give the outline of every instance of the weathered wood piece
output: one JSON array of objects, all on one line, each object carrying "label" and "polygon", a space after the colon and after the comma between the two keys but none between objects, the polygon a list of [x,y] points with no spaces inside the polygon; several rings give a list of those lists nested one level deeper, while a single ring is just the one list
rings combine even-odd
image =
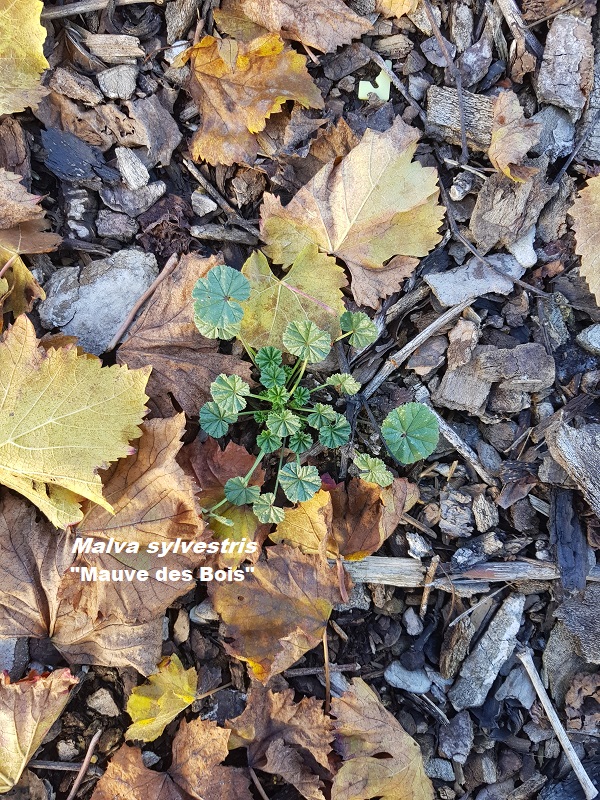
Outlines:
[{"label": "weathered wood piece", "polygon": [[85,44],[92,54],[96,56],[106,63],[111,64],[135,64],[137,59],[145,56],[145,52],[141,47],[138,37],[119,34],[96,34],[90,33],[82,28]]},{"label": "weathered wood piece", "polygon": [[127,100],[131,98],[135,91],[138,72],[137,66],[129,64],[122,64],[102,71],[96,76],[101,90],[105,97],[112,99],[118,99]]},{"label": "weathered wood piece", "polygon": [[[427,110],[426,133],[434,137],[457,145],[461,143],[460,111],[457,90],[449,87],[431,86],[427,92]],[[467,142],[472,148],[481,151],[487,151],[491,142],[491,138],[493,115],[493,102],[490,98],[464,91],[465,122]]]},{"label": "weathered wood piece", "polygon": [[441,304],[445,306],[454,306],[468,299],[491,293],[507,295],[513,290],[513,279],[519,278],[524,274],[525,270],[512,255],[504,254],[494,254],[487,259],[491,266],[481,262],[479,258],[473,257],[465,264],[447,271],[424,276],[424,280],[430,287]]},{"label": "weathered wood piece", "polygon": [[74,70],[61,67],[57,67],[52,74],[48,84],[51,89],[72,99],[92,107],[102,102],[103,96],[91,79],[76,72]]},{"label": "weathered wood piece", "polygon": [[511,349],[503,348],[494,348],[480,352],[474,359],[474,366],[486,380],[499,383],[500,388],[509,389],[516,389],[527,392],[538,392],[551,386],[555,379],[555,363],[553,358],[548,355],[543,345],[538,343],[527,343]]},{"label": "weathered wood piece", "polygon": [[586,537],[574,507],[574,494],[571,490],[559,488],[551,489],[551,505],[549,526],[550,530],[550,542],[555,548],[561,583],[564,589],[568,591],[585,589],[588,570],[588,547]]},{"label": "weathered wood piece", "polygon": [[550,427],[544,435],[551,455],[567,473],[580,489],[596,515],[600,515],[600,424],[588,424],[578,430],[562,422],[557,425]]},{"label": "weathered wood piece", "polygon": [[[467,363],[458,367],[454,370],[447,370],[444,375],[439,385],[432,393],[432,401],[434,405],[456,410],[464,411],[474,415],[481,415],[484,411],[492,385],[492,381],[487,379],[476,367],[473,359]],[[495,349],[490,346],[479,346],[474,349],[474,356],[488,349]]]}]

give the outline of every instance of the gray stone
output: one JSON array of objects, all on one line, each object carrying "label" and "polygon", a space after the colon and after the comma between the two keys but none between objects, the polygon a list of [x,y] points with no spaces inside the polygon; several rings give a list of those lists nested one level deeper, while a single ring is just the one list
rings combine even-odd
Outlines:
[{"label": "gray stone", "polygon": [[115,187],[105,186],[100,191],[100,197],[107,206],[114,211],[125,213],[132,217],[136,217],[146,211],[160,199],[166,193],[166,184],[162,181],[156,181],[134,191],[123,184]]},{"label": "gray stone", "polygon": [[60,326],[64,334],[77,336],[80,344],[86,351],[98,355],[103,352],[139,297],[151,284],[158,274],[157,262],[153,254],[148,254],[136,249],[125,249],[105,259],[93,262],[82,267],[67,267],[59,269],[52,275],[45,287],[47,298],[39,306],[40,319],[47,330]]},{"label": "gray stone", "polygon": [[523,666],[519,665],[514,668],[509,674],[495,694],[495,698],[500,701],[510,698],[517,700],[524,708],[530,709],[536,699],[536,692]]},{"label": "gray stone", "polygon": [[87,706],[104,716],[111,717],[116,717],[120,715],[120,711],[113,698],[110,692],[106,688],[101,688],[88,697],[87,702]]},{"label": "gray stone", "polygon": [[600,355],[600,323],[591,326],[583,330],[576,338],[577,343],[585,350],[596,355]]},{"label": "gray stone", "polygon": [[425,774],[431,779],[436,779],[452,783],[456,780],[453,766],[451,762],[440,758],[430,758],[424,765]]},{"label": "gray stone", "polygon": [[507,248],[519,263],[523,267],[527,269],[534,266],[537,262],[537,255],[534,248],[534,243],[536,232],[536,226],[531,226],[528,231],[513,243],[507,244]]},{"label": "gray stone", "polygon": [[18,640],[17,638],[0,638],[0,672],[5,670],[9,672],[12,670],[15,662],[15,652]]},{"label": "gray stone", "polygon": [[57,753],[60,761],[73,761],[79,754],[79,750],[72,740],[64,741],[60,740],[57,744]]},{"label": "gray stone", "polygon": [[138,72],[138,68],[133,65],[119,65],[100,72],[96,76],[101,90],[107,99],[118,99],[127,100],[132,97],[136,89],[136,84]]},{"label": "gray stone", "polygon": [[149,180],[149,173],[144,164],[135,151],[129,148],[117,147],[115,153],[118,167],[124,181],[130,189],[135,190],[140,189],[148,184]]},{"label": "gray stone", "polygon": [[412,671],[407,669],[398,661],[393,661],[386,669],[384,673],[384,677],[388,684],[396,688],[418,694],[426,693],[431,687],[431,681],[424,669],[419,669]]},{"label": "gray stone", "polygon": [[96,221],[96,228],[99,237],[104,237],[125,243],[131,241],[139,229],[138,222],[127,215],[106,209],[102,209],[98,214]]},{"label": "gray stone", "polygon": [[423,624],[413,608],[409,606],[403,614],[403,622],[407,632],[411,636],[417,636],[421,634],[423,630]]},{"label": "gray stone", "polygon": [[349,611],[353,609],[365,610],[366,611],[370,609],[371,605],[371,598],[364,583],[356,582],[350,592],[348,602],[337,604],[333,609],[339,612]]},{"label": "gray stone", "polygon": [[191,609],[189,615],[190,622],[197,624],[206,624],[219,619],[217,612],[213,609],[212,604],[209,598],[207,598]]},{"label": "gray stone", "polygon": [[467,759],[473,748],[474,734],[474,726],[469,712],[465,710],[460,712],[451,720],[449,724],[440,726],[438,747],[440,755],[446,758],[451,759],[461,764],[465,764]]},{"label": "gray stone", "polygon": [[194,213],[201,217],[217,209],[218,208],[217,203],[212,200],[207,194],[200,189],[196,189],[191,196],[191,202]]},{"label": "gray stone", "polygon": [[532,121],[542,124],[539,143],[531,147],[531,152],[536,155],[546,154],[551,162],[570,153],[574,147],[575,126],[567,112],[555,106],[551,105],[544,108],[532,117]]}]

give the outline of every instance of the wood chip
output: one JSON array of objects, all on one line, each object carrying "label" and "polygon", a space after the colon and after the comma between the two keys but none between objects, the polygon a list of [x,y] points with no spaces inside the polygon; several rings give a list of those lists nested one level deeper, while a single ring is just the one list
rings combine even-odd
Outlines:
[{"label": "wood chip", "polygon": [[494,254],[487,259],[495,269],[474,257],[464,265],[441,273],[436,273],[424,276],[424,280],[430,287],[441,304],[448,307],[457,305],[469,298],[473,298],[490,293],[509,294],[513,288],[513,281],[508,277],[503,277],[502,273],[513,278],[519,278],[524,274],[525,270],[512,255],[504,254]]},{"label": "wood chip", "polygon": [[[446,87],[431,86],[427,92],[427,110],[426,133],[436,138],[447,141],[460,146],[461,138],[460,114],[457,89]],[[463,91],[467,142],[471,148],[481,151],[488,151],[491,141],[493,114],[493,102],[491,98]]]}]

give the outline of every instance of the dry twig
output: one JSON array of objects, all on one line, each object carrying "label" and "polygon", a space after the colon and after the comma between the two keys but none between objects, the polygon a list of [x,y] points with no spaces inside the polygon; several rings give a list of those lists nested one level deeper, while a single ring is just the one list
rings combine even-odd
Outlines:
[{"label": "dry twig", "polygon": [[66,800],[74,800],[80,786],[84,779],[91,761],[94,751],[99,740],[103,732],[101,728],[93,736],[88,747],[86,754],[71,790]]},{"label": "dry twig", "polygon": [[[109,4],[109,0],[82,0],[59,7],[50,6],[44,9],[41,14],[41,20],[49,20],[68,17],[105,9]],[[114,6],[122,6],[138,4],[141,0],[114,0]],[[147,2],[161,6],[165,4],[165,0],[147,0]]]}]

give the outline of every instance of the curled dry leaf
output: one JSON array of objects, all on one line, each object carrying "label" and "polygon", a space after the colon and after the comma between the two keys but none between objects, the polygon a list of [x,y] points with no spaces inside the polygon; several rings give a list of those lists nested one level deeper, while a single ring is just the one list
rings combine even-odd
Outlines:
[{"label": "curled dry leaf", "polygon": [[171,396],[187,415],[197,415],[199,407],[210,399],[209,386],[220,373],[235,374],[250,382],[250,366],[234,356],[218,353],[218,341],[207,339],[200,334],[193,320],[193,303],[189,300],[197,280],[222,261],[217,255],[202,259],[194,254],[183,255],[174,272],[161,283],[130,330],[130,335],[117,351],[117,361],[136,369],[151,364],[152,371],[148,380],[147,392],[150,397],[148,404],[153,416],[171,416],[174,411]]},{"label": "curled dry leaf", "polygon": [[[209,507],[223,500],[225,483],[230,479],[249,472],[256,459],[242,447],[232,442],[228,443],[225,450],[221,450],[217,441],[210,437],[203,444],[197,439],[182,449],[179,460],[186,472],[196,479],[200,487],[199,502],[204,507]],[[228,502],[218,508],[218,515],[232,521],[231,527],[214,519],[209,522],[214,540],[221,541],[228,539],[232,542],[254,541],[258,543],[255,559],[259,554],[260,546],[265,539],[270,526],[261,524],[249,505],[236,506]],[[219,553],[218,562],[221,567],[236,567],[248,557],[244,554],[229,554]],[[255,470],[249,484],[262,486],[265,478],[265,471],[260,467]]]},{"label": "curled dry leaf", "polygon": [[579,192],[579,196],[571,207],[569,213],[573,218],[573,228],[575,232],[576,244],[575,251],[581,258],[580,274],[584,277],[591,291],[595,295],[596,303],[600,306],[600,176],[589,178],[585,187]]},{"label": "curled dry leaf", "polygon": [[182,54],[179,65],[191,61],[191,72],[188,89],[197,105],[201,115],[200,125],[193,138],[190,147],[193,158],[214,164],[253,163],[258,153],[258,142],[255,134],[265,128],[267,117],[280,111],[286,100],[294,100],[306,107],[323,108],[323,99],[306,68],[306,57],[297,53],[276,34],[270,33],[248,42],[229,39],[219,40],[209,35]]},{"label": "curled dry leaf", "polygon": [[285,511],[285,519],[269,537],[274,541],[287,543],[301,548],[304,553],[326,552],[331,558],[341,555],[348,560],[361,559],[377,551],[398,525],[403,512],[409,484],[407,480],[398,478],[386,489],[354,477],[349,483],[347,488],[341,483],[330,492],[321,490],[311,499]]},{"label": "curled dry leaf", "polygon": [[87,498],[111,511],[111,506],[102,495],[102,482],[96,471],[130,452],[129,441],[140,436],[139,426],[145,412],[145,388],[150,368],[132,370],[119,366],[103,368],[99,359],[78,356],[76,349],[71,347],[45,350],[39,346],[33,326],[26,316],[22,314],[0,340],[0,373],[3,377],[0,432],[0,482],[21,493],[42,510],[56,527],[72,526],[82,518],[80,499]]},{"label": "curled dry leaf", "polygon": [[128,746],[124,744],[112,758],[105,773],[97,783],[91,800],[184,800],[185,796],[167,773],[161,773],[148,769],[143,763],[141,751],[137,748]]},{"label": "curled dry leaf", "polygon": [[321,643],[327,621],[334,605],[342,601],[337,574],[320,556],[302,554],[299,550],[283,545],[268,548],[263,559],[257,563],[253,572],[242,583],[209,585],[209,592],[215,609],[222,618],[224,639],[231,638],[231,643],[226,643],[225,648],[233,656],[248,663],[255,677],[265,684],[272,675],[280,673],[292,665],[306,652]]},{"label": "curled dry leaf", "polygon": [[41,197],[29,193],[21,184],[22,177],[0,168],[0,269],[4,268],[10,260],[10,265],[0,281],[0,309],[4,312],[11,312],[16,316],[30,310],[35,299],[45,299],[45,294],[19,255],[47,252],[56,249],[62,238],[46,231],[48,224],[44,217],[44,212],[39,203]]},{"label": "curled dry leaf", "polygon": [[425,773],[419,746],[404,730],[396,719],[384,708],[375,692],[361,678],[352,681],[350,690],[332,701],[332,714],[334,718],[335,739],[334,748],[342,757],[344,761],[334,779],[331,796],[332,800],[368,800],[376,797],[382,800],[433,800],[434,794],[431,782]]},{"label": "curled dry leaf", "polygon": [[157,666],[158,672],[149,676],[147,682],[133,689],[127,701],[127,712],[133,721],[125,733],[125,739],[152,742],[163,733],[165,727],[196,700],[198,676],[194,667],[186,670],[177,655],[163,658]]},{"label": "curled dry leaf", "polygon": [[40,85],[41,74],[49,65],[43,53],[43,46],[47,33],[40,21],[43,4],[40,0],[12,0],[0,7],[0,116],[24,111],[28,107],[36,108],[40,101],[49,91]]},{"label": "curled dry leaf", "polygon": [[275,693],[253,680],[243,714],[225,723],[233,732],[228,749],[246,746],[249,766],[281,777],[296,788],[308,800],[323,800],[322,784],[314,769],[315,765],[320,765],[322,776],[330,776],[329,758],[330,744],[333,738],[330,719],[323,713],[322,703],[315,698],[304,698],[298,703],[294,703],[294,692],[291,688]]},{"label": "curled dry leaf", "polygon": [[[250,298],[242,304],[244,311],[241,327],[241,335],[244,341],[256,348],[269,345],[284,350],[283,335],[290,320],[309,320],[334,338],[340,334],[339,318],[345,309],[341,288],[347,285],[343,269],[336,264],[334,259],[318,252],[315,246],[310,244],[297,254],[290,268],[281,280],[275,276],[262,252],[256,250],[245,263],[241,271],[250,282],[251,290]],[[317,274],[320,280],[315,280]]]},{"label": "curled dry leaf", "polygon": [[537,168],[525,166],[521,164],[528,151],[539,141],[542,125],[525,118],[523,110],[515,93],[511,91],[504,91],[494,100],[491,143],[488,151],[488,155],[494,167],[500,172],[517,182],[525,182],[538,172]]},{"label": "curled dry leaf", "polygon": [[323,0],[317,4],[307,3],[303,0],[228,0],[223,6],[229,10],[238,9],[252,21],[275,33],[280,33],[285,38],[297,40],[308,46],[326,52],[333,52],[340,46],[360,37],[372,27],[369,21],[353,12],[342,0]]},{"label": "curled dry leaf", "polygon": [[[441,240],[438,231],[445,209],[438,204],[437,171],[412,160],[420,133],[398,118],[385,134],[368,129],[357,147],[339,162],[332,161],[321,169],[308,184],[300,189],[287,206],[283,207],[274,195],[266,193],[261,211],[261,229],[266,242],[265,253],[276,263],[288,267],[308,244],[313,243],[323,252],[339,257],[345,262],[353,276],[353,293],[358,304],[376,307],[386,287],[370,288],[364,280],[361,292],[355,285],[360,283],[364,270],[379,270],[394,256],[423,257]],[[406,262],[402,261],[400,267],[402,277],[406,277]],[[388,292],[396,291],[399,286],[397,282]],[[391,269],[386,277],[393,284]]]},{"label": "curled dry leaf", "polygon": [[19,780],[25,768],[51,727],[61,714],[69,699],[71,688],[79,682],[68,669],[61,669],[48,674],[40,675],[34,671],[18,682],[12,684],[6,673],[0,675],[0,795],[8,792]]}]

